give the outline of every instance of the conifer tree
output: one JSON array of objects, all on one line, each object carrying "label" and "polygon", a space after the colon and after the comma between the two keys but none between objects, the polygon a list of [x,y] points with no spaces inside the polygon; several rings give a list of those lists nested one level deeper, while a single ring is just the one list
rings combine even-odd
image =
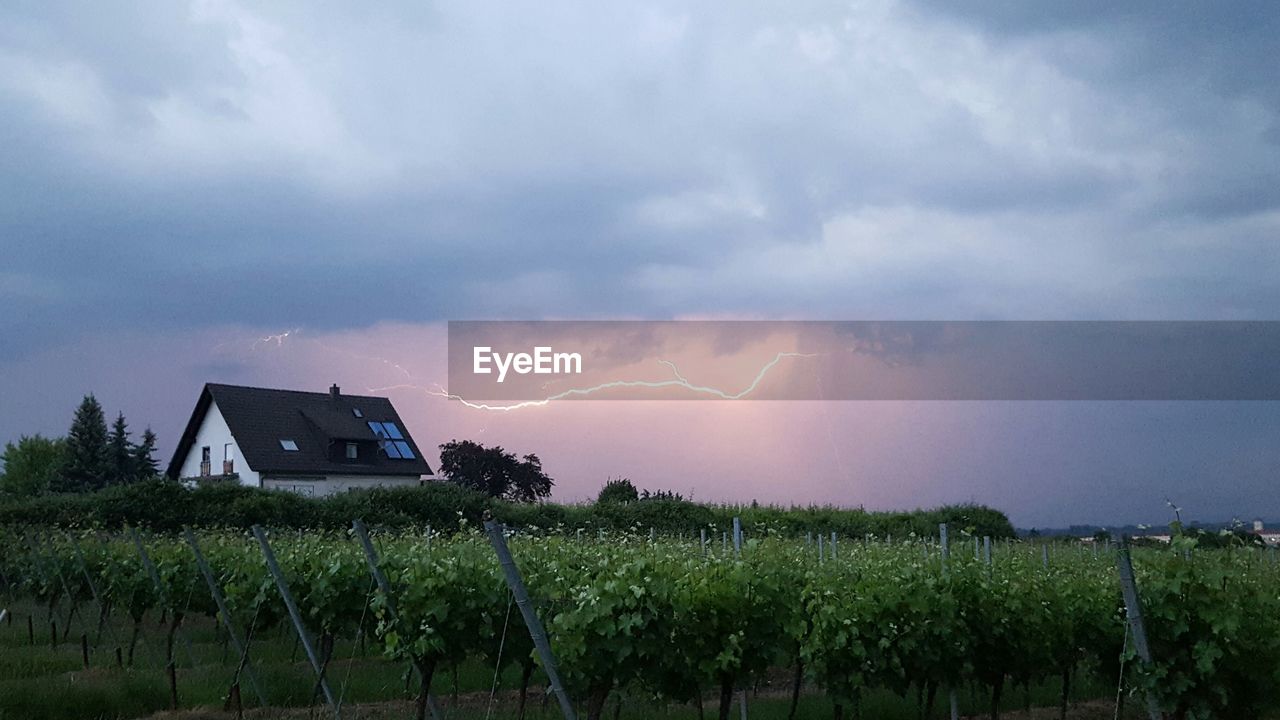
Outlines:
[{"label": "conifer tree", "polygon": [[133,448],[133,455],[132,460],[135,477],[139,480],[149,479],[159,474],[158,462],[153,458],[157,438],[153,431],[147,426],[142,435],[141,442]]},{"label": "conifer tree", "polygon": [[76,412],[66,439],[66,466],[54,489],[63,491],[82,492],[94,490],[103,487],[110,474],[110,464],[107,439],[108,432],[102,407],[93,395],[89,393],[83,400]]},{"label": "conifer tree", "polygon": [[131,483],[136,477],[133,461],[133,447],[131,442],[125,417],[121,411],[113,423],[108,443],[108,452],[109,472],[106,483],[112,485]]}]

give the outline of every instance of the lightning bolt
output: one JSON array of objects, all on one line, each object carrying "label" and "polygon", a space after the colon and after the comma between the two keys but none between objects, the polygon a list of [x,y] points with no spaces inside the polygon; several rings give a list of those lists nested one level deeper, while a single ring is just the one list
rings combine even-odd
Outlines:
[{"label": "lightning bolt", "polygon": [[[742,390],[732,391],[695,383],[685,376],[674,362],[660,358],[658,363],[669,369],[673,377],[666,380],[616,380],[582,388],[572,388],[537,399],[504,404],[495,404],[473,401],[449,391],[438,383],[429,388],[416,383],[414,375],[399,363],[383,357],[358,353],[331,346],[317,338],[311,338],[312,342],[328,352],[346,355],[356,359],[383,364],[402,376],[407,382],[377,387],[366,388],[366,392],[377,393],[393,390],[415,390],[431,396],[454,400],[471,409],[498,412],[510,412],[523,409],[546,406],[553,402],[576,397],[585,397],[609,390],[634,388],[653,389],[677,388],[723,400],[739,400],[755,392],[769,373],[785,359],[817,357],[817,353],[779,352],[760,368],[752,380]],[[256,338],[250,346],[250,351],[265,346],[282,347],[286,340],[301,335],[302,328],[295,328]],[[553,381],[542,386],[545,388],[558,381]]]},{"label": "lightning bolt", "polygon": [[572,388],[540,399],[523,401],[510,404],[493,404],[471,401],[457,394],[450,393],[438,384],[433,388],[425,388],[417,385],[403,384],[368,389],[372,392],[383,392],[396,389],[412,389],[421,391],[433,396],[454,400],[472,409],[501,412],[508,412],[535,407],[543,407],[555,401],[576,397],[583,397],[607,390],[625,388],[661,389],[666,388],[679,388],[725,400],[739,400],[755,391],[770,371],[786,358],[808,358],[817,356],[811,353],[779,352],[769,362],[762,366],[752,381],[742,390],[731,392],[710,386],[694,384],[684,376],[673,362],[665,360],[657,361],[671,370],[674,377],[668,380],[651,381],[637,380],[615,380],[584,388]]},{"label": "lightning bolt", "polygon": [[296,328],[276,334],[270,334],[256,339],[251,346],[249,350],[255,350],[261,345],[269,345],[274,342],[276,347],[281,347],[286,339],[301,332],[301,328]]}]

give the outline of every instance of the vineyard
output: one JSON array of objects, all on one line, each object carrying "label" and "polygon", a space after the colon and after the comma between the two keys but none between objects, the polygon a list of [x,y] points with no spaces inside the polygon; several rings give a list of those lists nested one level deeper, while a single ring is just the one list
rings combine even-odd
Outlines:
[{"label": "vineyard", "polygon": [[[634,707],[660,708],[671,718],[754,714],[761,687],[768,687],[771,717],[813,717],[815,697],[836,719],[870,717],[870,699],[895,695],[918,717],[944,717],[957,695],[969,711],[994,718],[1053,687],[1063,717],[1080,684],[1094,685],[1127,716],[1147,717],[1149,702],[1170,718],[1260,717],[1275,709],[1280,695],[1280,569],[1275,550],[1245,547],[1203,550],[1178,537],[1170,548],[1132,551],[1150,659],[1145,663],[1126,615],[1114,548],[996,542],[953,532],[945,548],[937,537],[734,536],[720,528],[659,537],[651,533],[518,533],[505,538],[530,602],[518,604],[490,535],[467,525],[449,536],[406,530],[338,533],[220,531],[173,535],[0,531],[6,657],[63,647],[90,665],[126,672],[147,653],[161,659],[171,706],[185,706],[183,681],[200,665],[218,678],[225,708],[314,704],[319,714],[361,717],[360,700],[416,696],[416,715],[467,716],[467,709],[426,692],[457,694],[460,670],[489,702],[473,710],[476,717],[560,716],[556,702],[533,708],[545,686],[562,687],[569,709],[594,720]],[[284,642],[312,692],[282,692],[271,664]],[[522,616],[528,609],[544,628],[556,672],[551,673]],[[223,646],[221,660],[195,657],[191,634],[213,635]],[[355,674],[393,679],[380,692],[351,690]],[[35,712],[0,694],[0,717],[35,717]]]}]

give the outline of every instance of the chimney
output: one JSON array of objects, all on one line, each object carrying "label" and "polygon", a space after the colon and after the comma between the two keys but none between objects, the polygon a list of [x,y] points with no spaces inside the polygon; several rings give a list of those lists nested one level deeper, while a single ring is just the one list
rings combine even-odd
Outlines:
[{"label": "chimney", "polygon": [[329,391],[332,398],[336,399],[340,397],[340,390],[339,386],[335,383],[330,387]]}]

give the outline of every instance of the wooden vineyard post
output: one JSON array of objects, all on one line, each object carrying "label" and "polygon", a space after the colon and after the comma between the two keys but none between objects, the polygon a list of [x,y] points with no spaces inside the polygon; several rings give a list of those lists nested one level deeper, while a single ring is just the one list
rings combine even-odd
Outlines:
[{"label": "wooden vineyard post", "polygon": [[99,622],[98,635],[95,640],[95,647],[101,640],[101,632],[105,628],[110,635],[110,640],[118,646],[119,644],[109,622],[106,621],[107,608],[103,599],[91,574],[88,570],[88,566],[78,541],[68,532],[67,537],[71,542],[76,562],[89,588],[99,612]]},{"label": "wooden vineyard post", "polygon": [[948,532],[948,528],[946,522],[939,525],[940,550],[942,574],[946,578],[949,574],[949,559],[950,555],[949,551]]},{"label": "wooden vineyard post", "polygon": [[[129,532],[145,568],[157,590],[158,597],[163,605],[169,608],[171,612],[177,612],[178,608],[167,595],[162,583],[157,569],[146,550],[141,538],[134,527],[128,527]],[[175,626],[175,632],[182,642],[191,666],[195,667],[196,663],[189,639],[183,631],[180,626]],[[176,657],[169,659],[176,664]]]},{"label": "wooden vineyard post", "polygon": [[[3,571],[0,569],[0,587],[3,587],[5,591],[5,595],[9,598],[10,604],[15,600],[14,588],[10,581]],[[8,617],[10,623],[11,621],[12,615],[10,614],[0,615],[0,617]]]},{"label": "wooden vineyard post", "polygon": [[[1152,658],[1145,629],[1139,595],[1133,570],[1127,539],[1123,535],[1118,539],[1117,554],[1117,563],[1126,610],[1126,615],[1133,640],[1135,650],[1144,666],[1151,666]],[[1161,720],[1162,716],[1155,696],[1148,694],[1147,701],[1149,717],[1153,720]]]},{"label": "wooden vineyard post", "polygon": [[[30,556],[33,568],[41,581],[45,583],[49,583],[49,578],[45,571],[40,555],[37,551],[29,533],[24,533],[24,538],[28,546]],[[54,607],[49,604],[48,611],[48,619],[52,620]],[[31,645],[35,646],[34,631],[31,632]]]},{"label": "wooden vineyard post", "polygon": [[[70,607],[64,629],[64,637],[70,632],[71,620],[77,613],[78,607],[75,597],[55,560],[53,566],[63,592],[67,596]],[[37,568],[46,579],[50,577],[44,570],[42,557],[42,541],[38,538],[33,539],[32,535],[27,534],[26,539],[32,553],[32,557],[36,560]],[[56,637],[54,641],[55,647],[57,643]],[[50,619],[52,624],[52,613]],[[83,625],[83,617],[81,619]]]},{"label": "wooden vineyard post", "polygon": [[1047,543],[1042,546],[1042,561],[1044,569],[1047,570],[1049,569],[1049,556]]},{"label": "wooden vineyard post", "polygon": [[[733,518],[733,554],[741,560],[742,554],[742,519],[735,515]],[[737,707],[741,716],[741,720],[746,720],[746,688],[737,691]]]},{"label": "wooden vineyard post", "polygon": [[[59,563],[54,560],[53,565],[56,574],[62,587],[64,592],[67,596],[71,607],[68,614],[62,637],[65,642],[70,632],[72,617],[79,615],[82,626],[87,625],[83,615],[79,610],[79,606],[75,596],[71,591],[70,585],[62,571]],[[52,545],[52,541],[50,541],[50,557],[56,557]],[[42,548],[44,541],[40,540]]]},{"label": "wooden vineyard post", "polygon": [[703,527],[700,531],[700,537],[701,549],[703,557],[706,557],[708,552],[707,543],[707,538],[706,529]]},{"label": "wooden vineyard post", "polygon": [[251,529],[258,542],[271,574],[280,593],[298,637],[317,677],[323,694],[334,714],[335,718],[341,718],[340,708],[325,677],[323,666],[315,650],[311,639],[302,621],[302,617],[294,600],[264,532],[260,526],[254,524]]},{"label": "wooden vineyard post", "polygon": [[[354,520],[353,529],[360,543],[371,573],[380,590],[386,598],[386,608],[391,619],[394,623],[398,618],[398,610],[389,581],[380,568],[380,558],[368,534],[366,526],[361,520]],[[424,687],[423,691],[426,695],[428,709],[436,720],[443,720],[444,716],[434,695],[430,693],[430,688]],[[422,668],[415,662],[415,668],[419,673],[424,684],[427,680]]]},{"label": "wooden vineyard post", "polygon": [[[949,562],[950,556],[948,534],[948,527],[946,523],[940,523],[939,527],[939,531],[942,573],[945,578],[949,576]],[[958,694],[954,687],[949,687],[948,692],[951,720],[959,720]]]},{"label": "wooden vineyard post", "polygon": [[990,536],[984,536],[983,539],[984,562],[988,569],[988,574],[990,574],[992,563],[992,545]]},{"label": "wooden vineyard post", "polygon": [[[191,548],[199,569],[205,580],[212,598],[233,646],[240,658],[240,662],[261,705],[266,706],[267,700],[258,682],[248,655],[248,646],[241,638],[235,627],[221,591],[192,531],[184,526],[183,533],[184,537]],[[237,675],[232,685],[238,687],[239,680],[237,667]]]},{"label": "wooden vineyard post", "polygon": [[837,544],[837,533],[833,531],[830,535],[830,541],[829,546],[830,554],[832,561],[836,560]]},{"label": "wooden vineyard post", "polygon": [[[166,672],[169,688],[171,709],[177,710],[178,706],[178,701],[176,667],[176,655],[173,649],[173,634],[179,632],[180,618],[176,605],[170,601],[158,572],[135,528],[129,526],[128,531],[145,568],[156,589],[157,595],[163,607],[174,613],[168,642],[166,650]],[[187,648],[189,657],[194,667],[194,658],[188,644]]]},{"label": "wooden vineyard post", "polygon": [[552,689],[561,707],[565,720],[577,720],[575,710],[561,682],[554,656],[542,624],[531,602],[519,571],[507,545],[501,525],[492,520],[486,520],[484,524],[487,533],[497,555],[508,586],[515,598],[536,649],[539,654]]}]

